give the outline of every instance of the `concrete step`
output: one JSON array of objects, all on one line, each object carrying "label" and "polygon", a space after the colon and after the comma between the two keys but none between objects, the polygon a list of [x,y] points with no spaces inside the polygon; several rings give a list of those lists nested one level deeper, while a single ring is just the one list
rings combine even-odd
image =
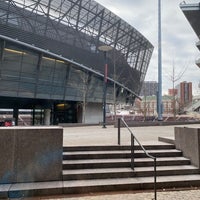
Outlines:
[{"label": "concrete step", "polygon": [[[64,181],[64,193],[72,194],[79,193],[100,192],[111,191],[138,190],[153,189],[154,185],[154,178],[152,177],[134,177],[130,178],[121,178],[115,179],[117,178],[109,179],[102,179],[75,181]],[[157,188],[164,188],[189,187],[194,186],[192,187],[199,186],[200,184],[200,177],[199,173],[194,175],[188,175],[158,176],[157,179]]]},{"label": "concrete step", "polygon": [[[130,161],[131,163],[131,159],[125,158],[121,158],[123,159],[95,159],[75,160],[63,160],[63,169],[83,169],[102,168],[112,168],[129,167],[131,166]],[[186,158],[182,157],[161,157],[157,158],[157,166],[161,166],[178,165],[188,165],[190,164],[190,160]],[[154,163],[152,159],[148,158],[135,158],[135,167],[152,166],[154,165]]]},{"label": "concrete step", "polygon": [[[131,156],[131,152],[126,150],[121,151],[115,150],[116,151],[111,150],[109,151],[82,151],[68,152],[64,152],[63,154],[63,158],[64,160],[89,159],[102,159],[107,158],[111,159],[118,158],[130,158]],[[174,149],[160,149],[158,150],[148,150],[147,152],[151,155],[157,157],[164,157],[162,156],[168,157],[177,156],[175,157],[182,156],[182,152],[178,150]],[[135,150],[135,158],[142,158],[146,157],[146,154],[141,150]]]},{"label": "concrete step", "polygon": [[[131,150],[131,146],[129,145],[114,145],[106,146],[101,145],[97,146],[64,146],[63,149],[64,152],[79,151],[101,151],[118,150]],[[144,148],[147,150],[156,149],[175,149],[175,145],[170,144],[166,144],[162,143],[164,144],[145,145],[144,144]],[[140,146],[136,145],[135,146],[135,150],[140,150],[141,148]]]},{"label": "concrete step", "polygon": [[40,182],[24,183],[6,184],[0,185],[0,199],[16,199],[14,198],[21,199],[26,199],[26,197],[44,196],[49,195],[47,196],[55,195],[59,195],[63,194],[63,181],[52,181],[48,182]]},{"label": "concrete step", "polygon": [[[73,181],[61,181],[43,182],[25,183],[14,184],[0,185],[0,197],[1,199],[5,198],[9,199],[14,198],[20,198],[22,199],[26,197],[37,196],[51,195],[76,194],[96,192],[117,191],[134,190],[138,190],[153,189],[154,186],[153,177],[135,177],[130,178],[122,178],[118,179],[114,178],[110,179],[85,180],[79,181],[81,180]],[[200,174],[196,174],[192,175],[186,175],[164,176],[157,176],[157,189],[169,188],[196,187],[200,185]]]},{"label": "concrete step", "polygon": [[[135,167],[133,171],[130,167],[128,168],[106,168],[86,169],[82,169],[74,170],[76,169],[70,170],[63,170],[63,180],[79,180],[98,179],[119,178],[139,177],[143,177],[154,176],[154,167]],[[157,169],[157,175],[159,176],[180,175],[184,175],[195,174],[199,173],[199,169],[196,167],[189,165],[181,165],[176,166],[158,166]]]},{"label": "concrete step", "polygon": [[173,137],[158,137],[158,141],[159,141],[171,144],[175,144],[175,138]]}]

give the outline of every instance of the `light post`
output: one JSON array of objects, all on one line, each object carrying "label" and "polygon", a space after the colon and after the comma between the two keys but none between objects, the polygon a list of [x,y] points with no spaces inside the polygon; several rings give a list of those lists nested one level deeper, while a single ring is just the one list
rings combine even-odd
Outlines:
[{"label": "light post", "polygon": [[116,54],[114,50],[114,72],[113,70],[114,74],[114,77],[113,75],[114,81],[114,89],[113,93],[114,97],[113,95],[114,107],[114,120],[116,123],[116,82],[115,84],[116,78]]},{"label": "light post", "polygon": [[112,48],[111,46],[103,45],[104,46],[100,46],[98,49],[104,53],[104,77],[103,92],[103,128],[106,128],[106,99],[107,83],[107,77],[108,71],[107,56],[107,52],[113,49]]},{"label": "light post", "polygon": [[161,34],[161,0],[158,0],[158,96],[157,100],[158,99],[157,103],[158,115],[158,121],[162,121],[163,120],[162,113],[162,46],[161,41],[162,43]]}]

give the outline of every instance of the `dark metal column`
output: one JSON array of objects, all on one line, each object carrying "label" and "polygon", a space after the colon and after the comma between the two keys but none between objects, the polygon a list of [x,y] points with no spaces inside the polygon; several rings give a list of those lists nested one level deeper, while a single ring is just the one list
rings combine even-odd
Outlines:
[{"label": "dark metal column", "polygon": [[107,85],[107,70],[108,72],[107,65],[107,60],[106,51],[104,51],[104,59],[105,63],[104,66],[105,64],[104,69],[104,80],[103,95],[103,128],[106,128],[106,99]]},{"label": "dark metal column", "polygon": [[13,109],[13,117],[15,120],[15,125],[18,126],[18,120],[19,112],[18,108],[14,108],[16,109]]},{"label": "dark metal column", "polygon": [[107,84],[108,68],[107,59],[107,52],[113,49],[112,48],[111,46],[103,45],[104,46],[100,46],[98,49],[104,53],[104,74],[103,89],[103,128],[106,128],[106,100]]}]

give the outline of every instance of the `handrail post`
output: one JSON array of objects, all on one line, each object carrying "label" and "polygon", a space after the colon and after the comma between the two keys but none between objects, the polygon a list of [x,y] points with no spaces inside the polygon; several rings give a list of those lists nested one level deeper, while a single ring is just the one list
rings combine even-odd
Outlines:
[{"label": "handrail post", "polygon": [[121,120],[122,119],[118,118],[118,144],[119,146],[121,142],[120,139],[120,134],[121,136],[120,132],[121,124]]},{"label": "handrail post", "polygon": [[154,199],[157,200],[157,183],[156,185],[157,179],[156,181],[157,177],[157,173],[156,166],[157,168],[156,163],[156,157],[154,157]]},{"label": "handrail post", "polygon": [[[134,161],[135,153],[134,155],[135,151],[134,153],[135,148],[134,143],[136,141],[142,149],[146,155],[150,158],[154,160],[154,200],[157,200],[157,171],[156,167],[157,169],[156,157],[153,156],[148,153],[143,146],[138,140],[130,129],[127,124],[124,120],[123,117],[121,120],[126,127],[129,131],[131,134],[131,164],[130,164],[132,169],[134,170]],[[120,145],[120,117],[118,120],[118,142]]]},{"label": "handrail post", "polygon": [[134,171],[134,157],[135,159],[134,150],[134,137],[132,133],[131,135],[131,167]]}]

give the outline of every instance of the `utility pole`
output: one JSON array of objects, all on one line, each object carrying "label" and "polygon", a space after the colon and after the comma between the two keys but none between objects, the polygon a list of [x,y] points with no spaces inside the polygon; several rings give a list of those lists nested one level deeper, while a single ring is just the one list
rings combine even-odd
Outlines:
[{"label": "utility pole", "polygon": [[158,98],[157,107],[158,117],[158,121],[162,121],[163,120],[162,113],[162,52],[161,35],[161,0],[158,0],[158,96],[157,100]]}]

